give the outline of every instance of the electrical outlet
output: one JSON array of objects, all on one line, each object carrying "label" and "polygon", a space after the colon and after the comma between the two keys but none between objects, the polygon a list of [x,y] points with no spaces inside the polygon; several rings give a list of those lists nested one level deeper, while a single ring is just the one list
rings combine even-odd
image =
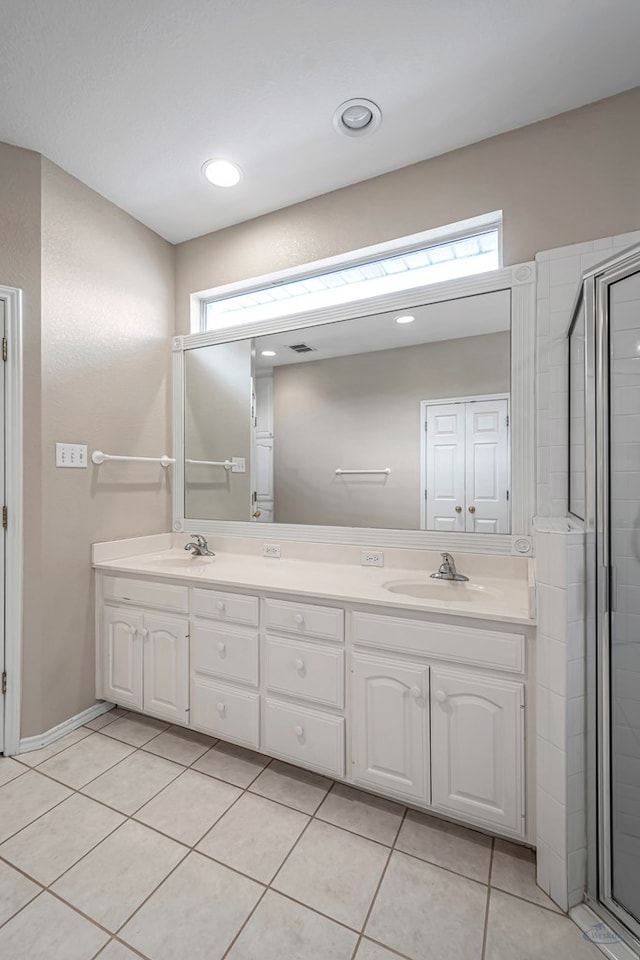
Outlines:
[{"label": "electrical outlet", "polygon": [[56,443],[56,466],[67,468],[87,468],[87,446],[82,444],[60,443]]},{"label": "electrical outlet", "polygon": [[232,473],[246,473],[246,458],[236,457],[232,457],[231,460],[232,465],[231,470]]},{"label": "electrical outlet", "polygon": [[263,554],[265,557],[280,558],[281,556],[281,549],[280,544],[265,543],[263,546]]},{"label": "electrical outlet", "polygon": [[384,565],[384,553],[380,551],[375,551],[365,550],[361,552],[361,559],[360,561],[361,565],[383,567]]}]

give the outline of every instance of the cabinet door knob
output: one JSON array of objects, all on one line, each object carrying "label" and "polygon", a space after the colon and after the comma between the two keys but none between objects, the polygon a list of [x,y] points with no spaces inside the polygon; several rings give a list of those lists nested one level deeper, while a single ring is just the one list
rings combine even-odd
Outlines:
[{"label": "cabinet door knob", "polygon": [[459,514],[462,512],[462,506],[457,505],[455,508],[455,512]]},{"label": "cabinet door knob", "polygon": [[443,703],[447,700],[447,694],[442,690],[436,690],[434,694],[435,698],[438,702]]},{"label": "cabinet door knob", "polygon": [[149,630],[146,628],[142,628],[141,633],[144,640],[148,639],[149,635]]},{"label": "cabinet door knob", "polygon": [[304,616],[300,613],[296,613],[294,616],[294,622],[299,625],[305,624],[304,623]]},{"label": "cabinet door knob", "polygon": [[220,701],[217,705],[217,709],[220,715],[223,717],[226,711],[226,707],[224,703]]},{"label": "cabinet door knob", "polygon": [[422,691],[419,687],[415,686],[414,686],[410,688],[410,690],[411,696],[415,699],[419,699],[422,695]]},{"label": "cabinet door knob", "polygon": [[137,628],[131,625],[129,625],[129,632],[132,637],[138,632]]},{"label": "cabinet door knob", "polygon": [[221,655],[225,653],[226,647],[225,643],[221,641],[220,640],[217,644],[217,648],[219,652]]},{"label": "cabinet door knob", "polygon": [[474,514],[476,511],[476,507],[474,506],[469,506],[468,509],[469,513]]},{"label": "cabinet door knob", "polygon": [[216,603],[216,607],[219,612],[224,612],[225,608],[225,604],[222,600],[218,600]]},{"label": "cabinet door knob", "polygon": [[300,738],[304,736],[304,729],[302,725],[298,724],[294,725],[294,732],[296,736]]},{"label": "cabinet door knob", "polygon": [[305,671],[305,663],[303,659],[298,657],[295,661],[295,667],[297,671],[301,673]]}]

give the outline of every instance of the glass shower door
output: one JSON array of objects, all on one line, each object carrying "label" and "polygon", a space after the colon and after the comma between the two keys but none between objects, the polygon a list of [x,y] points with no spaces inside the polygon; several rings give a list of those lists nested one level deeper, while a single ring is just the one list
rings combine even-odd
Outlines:
[{"label": "glass shower door", "polygon": [[604,836],[609,832],[608,856],[605,850],[605,895],[611,906],[638,936],[640,932],[640,272],[628,273],[601,286],[600,303],[606,315],[601,342],[603,351],[608,347],[608,387],[602,398],[609,409],[604,421],[609,442],[603,458],[607,463],[604,485],[608,518],[604,533],[605,562],[609,569],[608,642],[602,650],[609,662],[604,666],[610,688],[603,701],[604,721],[603,767],[604,791],[609,785],[608,824],[604,824]]}]

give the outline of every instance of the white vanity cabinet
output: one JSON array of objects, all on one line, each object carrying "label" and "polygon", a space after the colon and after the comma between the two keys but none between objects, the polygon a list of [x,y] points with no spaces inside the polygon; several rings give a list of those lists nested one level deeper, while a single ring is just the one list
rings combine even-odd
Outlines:
[{"label": "white vanity cabinet", "polygon": [[429,803],[429,667],[423,664],[410,663],[355,652],[352,657],[352,739],[354,780],[364,786]]},{"label": "white vanity cabinet", "polygon": [[515,831],[521,830],[523,792],[524,684],[451,670],[433,668],[431,680],[432,805],[443,812],[470,818]]},{"label": "white vanity cabinet", "polygon": [[357,611],[352,614],[352,761],[354,781],[406,799],[420,801],[445,814],[517,835],[524,834],[524,708],[525,686],[522,679],[508,679],[498,674],[523,674],[525,666],[525,635],[471,625],[403,618]]},{"label": "white vanity cabinet", "polygon": [[191,591],[191,611],[192,615],[190,688],[191,692],[191,724],[198,730],[252,749],[258,749],[260,745],[260,699],[257,690],[259,683],[259,599],[255,596],[195,588]]},{"label": "white vanity cabinet", "polygon": [[103,615],[102,696],[121,705],[139,709],[178,724],[189,724],[188,667],[188,647],[189,637],[188,620],[152,611],[140,610],[105,605]]},{"label": "white vanity cabinet", "polygon": [[219,587],[215,584],[99,572],[97,581],[98,615],[97,695],[102,698],[194,729],[414,806],[514,838],[529,838],[533,835],[525,820],[526,764],[527,637],[532,630],[506,622],[372,605],[323,603],[321,598]]}]

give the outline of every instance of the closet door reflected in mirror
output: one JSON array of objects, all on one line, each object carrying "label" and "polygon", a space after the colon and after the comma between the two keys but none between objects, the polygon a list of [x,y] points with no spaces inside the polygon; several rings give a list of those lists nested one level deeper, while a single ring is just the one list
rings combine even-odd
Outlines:
[{"label": "closet door reflected in mirror", "polygon": [[423,514],[424,529],[454,532],[506,534],[509,530],[509,400],[507,394],[438,403],[423,402],[424,442],[423,473],[425,480],[425,510]]}]

